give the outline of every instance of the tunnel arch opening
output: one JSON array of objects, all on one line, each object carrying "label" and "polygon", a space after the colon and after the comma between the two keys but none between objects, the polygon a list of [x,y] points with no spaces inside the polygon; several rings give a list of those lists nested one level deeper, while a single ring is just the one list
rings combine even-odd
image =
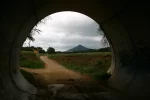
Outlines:
[{"label": "tunnel arch opening", "polygon": [[[97,49],[92,49],[94,50],[96,50],[91,52],[96,52],[96,51],[98,52],[104,52],[104,50],[105,52],[105,49],[102,49],[102,50],[98,48],[108,48],[110,49],[107,49],[106,51],[110,52],[108,51],[111,51],[110,48],[109,45],[110,47],[110,45],[107,39],[107,38],[104,34],[103,30],[101,28],[100,30],[100,25],[96,24],[98,23],[94,21],[94,20],[87,16],[83,14],[77,12],[67,11],[61,11],[63,12],[58,12],[50,15],[44,18],[40,21],[38,22],[36,26],[34,26],[32,30],[36,28],[37,29],[41,31],[41,32],[39,35],[41,37],[40,35],[42,35],[43,30],[41,29],[40,28],[40,24],[44,24],[41,26],[45,26],[45,23],[47,23],[46,21],[55,19],[55,16],[53,17],[50,16],[57,14],[60,15],[58,14],[62,15],[59,13],[64,13],[63,16],[65,16],[65,13],[70,13],[70,15],[75,13],[75,15],[78,14],[78,16],[83,16],[80,18],[82,19],[78,19],[77,21],[78,22],[82,21],[83,25],[82,26],[82,23],[80,27],[82,27],[81,29],[85,27],[86,27],[85,24],[87,22],[83,21],[81,20],[84,20],[82,17],[84,17],[88,19],[87,21],[91,21],[90,22],[95,24],[91,25],[97,27],[92,30],[95,30],[95,33],[94,33],[91,32],[91,34],[97,34],[99,35],[94,37],[100,37],[99,38],[99,44],[100,44]],[[107,72],[109,76],[110,73],[111,75],[114,69],[111,68],[111,71],[109,67],[109,71],[107,68]],[[104,41],[101,41],[101,38],[103,38],[105,43],[104,46],[105,47],[99,47],[104,44],[100,43]],[[83,33],[81,32],[80,35],[83,34],[84,36],[88,36],[88,35],[87,33],[86,35],[84,31]],[[97,74],[94,74],[97,78],[101,76],[99,74],[95,75]],[[30,45],[29,47],[33,46],[35,45],[28,44]],[[105,77],[110,77],[108,76],[105,74],[104,78]],[[79,26],[78,23],[76,23],[78,24],[74,27]],[[57,17],[56,15],[56,20],[58,20]],[[90,36],[88,37],[92,38],[92,36]],[[35,38],[35,40],[37,39],[38,41],[38,38]],[[77,43],[76,45],[79,44],[81,43]],[[38,44],[37,47],[40,47]],[[56,24],[52,22],[54,25]],[[54,28],[58,28],[60,27],[56,27]],[[88,28],[84,28],[86,29],[88,30]],[[78,31],[77,29],[74,31]],[[108,66],[105,66],[107,67],[109,66],[110,68],[109,64]],[[96,38],[93,38],[93,39],[94,40]],[[68,19],[70,17],[69,15]],[[67,24],[69,22],[68,20]],[[69,29],[69,27],[66,28]],[[82,31],[80,30],[79,28],[79,31]],[[74,34],[72,33],[71,33],[72,35]],[[52,34],[49,35],[52,36]],[[73,19],[75,20],[74,17]],[[70,23],[69,26],[71,25]],[[87,32],[89,31],[86,31],[86,33]],[[83,36],[83,38],[82,41],[84,38]],[[62,21],[61,19],[60,21]],[[50,30],[49,32],[51,32]],[[38,33],[36,34],[38,35]],[[99,55],[98,53],[97,55]],[[108,55],[107,53],[106,55]],[[103,60],[102,62],[104,62]],[[64,19],[63,20],[64,22]],[[81,21],[78,21],[79,20]],[[61,25],[61,22],[60,23]],[[33,36],[34,38],[34,35]],[[64,39],[63,40],[64,42]],[[36,44],[36,41],[35,42]],[[98,51],[99,50],[101,51]]]},{"label": "tunnel arch opening", "polygon": [[[12,75],[13,78],[15,83],[21,89],[24,91],[28,93],[34,94],[36,90],[36,88],[32,90],[35,90],[35,91],[28,91],[28,89],[26,88],[26,86],[24,86],[18,82],[18,78],[20,78],[22,82],[24,82],[25,84],[27,84],[27,87],[29,86],[30,87],[31,86],[33,88],[35,87],[31,85],[30,83],[28,84],[28,82],[26,82],[26,80],[22,79],[22,75],[20,75],[20,72],[18,72],[18,67],[17,67],[17,69],[14,68],[14,70],[17,70],[17,72],[16,73],[19,73],[19,75],[17,75],[18,78],[16,78],[16,75],[14,76],[14,74],[12,74],[13,76]],[[19,41],[21,41],[21,42],[19,42],[19,46],[21,46],[21,43],[23,43],[23,40],[25,40],[25,37],[26,37],[27,33],[23,35],[19,36]],[[112,74],[114,70],[114,67],[112,68],[112,67],[110,67],[110,69],[108,70],[108,73],[111,73]],[[38,16],[34,16],[33,19],[36,19],[36,20],[32,20],[33,21],[36,23],[32,25],[36,25],[37,22],[37,18],[34,18]],[[32,29],[32,27],[35,27],[33,26],[28,29],[28,30],[25,31],[30,32],[30,29]],[[17,53],[21,51],[18,49]],[[15,57],[17,57],[18,56],[18,54],[16,54],[16,56]],[[27,26],[29,23],[26,23]],[[103,31],[103,30],[100,30]],[[112,66],[112,63],[111,66]],[[17,65],[18,66],[18,64]],[[30,20],[31,21],[31,20]],[[24,39],[23,38],[24,38]],[[109,44],[110,45],[110,44]],[[14,55],[14,54],[13,54]],[[14,56],[13,57],[14,57]],[[15,63],[16,63],[16,62]],[[18,63],[18,62],[17,63]]]},{"label": "tunnel arch opening", "polygon": [[[138,50],[142,52],[141,47],[146,47],[146,45],[150,43],[149,34],[149,7],[147,2],[142,3],[138,1],[134,2],[130,2],[127,0],[120,1],[116,0],[113,0],[109,3],[103,0],[95,1],[96,0],[90,1],[71,1],[67,0],[59,1],[61,0],[56,1],[52,0],[37,0],[32,3],[27,0],[18,1],[20,0],[16,0],[11,3],[5,2],[1,3],[2,7],[1,19],[0,21],[2,24],[0,25],[3,29],[1,33],[2,33],[2,37],[0,37],[2,41],[1,57],[1,90],[0,94],[5,98],[9,100],[15,99],[16,100],[21,100],[28,99],[29,95],[37,93],[36,89],[26,82],[23,79],[17,67],[20,66],[16,63],[18,63],[19,50],[26,36],[30,31],[36,23],[49,14],[63,10],[70,10],[80,12],[86,15],[88,15],[99,23],[101,23],[101,25],[112,45],[114,54],[115,62],[115,69],[109,81],[111,87],[119,91],[122,93],[127,94],[125,97],[131,97],[139,99],[145,97],[150,98],[149,93],[150,88],[149,83],[150,83],[149,70],[147,66],[149,63],[144,61],[143,53],[140,53],[136,56],[135,56]],[[115,97],[120,100],[119,97],[113,94],[113,91],[112,96],[110,92],[106,97],[109,95],[109,97]],[[142,73],[137,74],[135,69],[142,70]],[[35,10],[38,18],[39,19],[35,20]],[[141,57],[141,62],[137,62],[140,60],[135,57]],[[141,66],[135,66],[138,64],[144,64]],[[139,44],[140,41],[145,41],[141,44]]]}]

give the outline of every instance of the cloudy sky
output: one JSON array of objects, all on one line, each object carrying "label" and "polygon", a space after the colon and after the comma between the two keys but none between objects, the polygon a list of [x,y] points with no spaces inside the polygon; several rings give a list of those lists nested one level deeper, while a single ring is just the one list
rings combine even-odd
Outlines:
[{"label": "cloudy sky", "polygon": [[[85,15],[79,13],[73,12],[58,12],[60,13],[56,13],[49,16],[44,24],[38,24],[38,30],[39,28],[42,32],[40,34],[36,34],[32,37],[36,38],[34,42],[31,42],[31,46],[41,47],[45,49],[45,51],[48,47],[52,47],[55,48],[56,51],[65,51],[76,46],[80,44],[88,48],[95,49],[101,48],[102,46],[100,42],[101,40],[101,36],[97,31],[98,27],[99,27],[97,23],[92,19]],[[28,46],[28,41],[26,41],[23,46]]]}]

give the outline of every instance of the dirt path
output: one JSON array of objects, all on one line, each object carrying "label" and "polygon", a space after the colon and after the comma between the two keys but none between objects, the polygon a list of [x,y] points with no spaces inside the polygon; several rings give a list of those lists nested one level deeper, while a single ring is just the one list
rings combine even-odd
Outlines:
[{"label": "dirt path", "polygon": [[77,81],[78,81],[86,82],[93,81],[92,78],[87,75],[83,74],[70,70],[66,69],[66,68],[55,61],[51,59],[50,59],[46,56],[41,56],[40,58],[45,64],[45,68],[39,69],[22,68],[20,69],[22,69],[29,72],[33,73],[34,76],[36,80],[36,83],[44,85],[53,84],[51,83],[56,84],[62,84],[73,83]]}]

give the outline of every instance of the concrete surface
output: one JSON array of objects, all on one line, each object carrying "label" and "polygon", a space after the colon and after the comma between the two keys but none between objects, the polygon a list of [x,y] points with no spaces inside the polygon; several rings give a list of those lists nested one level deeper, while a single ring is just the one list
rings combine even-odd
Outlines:
[{"label": "concrete surface", "polygon": [[114,58],[111,67],[109,71],[112,71],[112,76],[109,80],[108,83],[110,87],[110,92],[106,93],[101,93],[109,100],[121,100],[125,99],[127,100],[131,99],[132,100],[136,99],[136,100],[145,98],[150,99],[149,92],[150,94],[150,62],[150,41],[149,37],[150,29],[149,31],[150,21],[150,14],[149,10],[150,8],[149,3],[144,0],[140,1],[122,0],[108,0],[110,1],[102,0],[93,0],[89,1],[85,0],[80,1],[74,0],[30,0],[7,0],[1,1],[0,6],[0,42],[1,47],[0,52],[0,96],[2,100],[38,100],[35,96],[37,89],[26,81],[22,76],[19,71],[19,67],[18,62],[20,49],[27,35],[37,22],[48,15],[61,11],[74,11],[82,13],[90,17],[100,24],[108,39],[113,49]]}]

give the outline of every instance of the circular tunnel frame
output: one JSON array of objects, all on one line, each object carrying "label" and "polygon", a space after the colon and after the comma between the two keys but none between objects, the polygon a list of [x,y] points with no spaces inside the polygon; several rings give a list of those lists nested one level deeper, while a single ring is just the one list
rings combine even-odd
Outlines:
[{"label": "circular tunnel frame", "polygon": [[[17,87],[22,91],[28,94],[32,94],[33,95],[37,94],[37,89],[24,78],[19,69],[19,63],[20,49],[22,46],[26,38],[26,37],[28,34],[32,29],[38,22],[39,21],[43,19],[41,18],[44,18],[49,15],[53,13],[48,13],[47,15],[43,16],[37,21],[37,16],[35,15],[30,16],[29,19],[26,20],[24,24],[23,22],[23,26],[20,30],[20,32],[18,36],[17,36],[13,46],[13,49],[11,54],[10,65],[10,71],[12,79],[12,80]],[[113,55],[114,55],[114,54],[113,50],[112,45],[109,38],[108,38],[107,34],[103,33],[107,36],[106,37],[108,40],[112,50],[112,57],[113,57],[111,65],[108,71],[108,73],[109,73],[113,74],[114,68],[115,70],[114,64],[115,66],[115,59]],[[60,12],[59,10],[58,12]],[[90,18],[92,18],[91,16]],[[103,29],[102,31],[104,31]]]},{"label": "circular tunnel frame", "polygon": [[[0,95],[4,97],[4,100],[28,100],[29,94],[36,94],[37,92],[36,88],[30,84],[24,79],[19,70],[19,64],[18,66],[19,58],[20,48],[25,40],[26,36],[30,31],[36,23],[46,16],[55,12],[58,12],[62,10],[67,11],[69,10],[79,12],[83,14],[87,15],[94,19],[97,23],[101,23],[101,27],[106,35],[113,49],[113,61],[112,66],[116,66],[111,77],[107,82],[111,88],[112,92],[107,90],[107,94],[103,94],[104,97],[109,97],[114,100],[121,100],[125,97],[130,97],[124,100],[141,100],[146,97],[150,99],[150,94],[149,96],[150,88],[150,73],[149,52],[150,44],[149,34],[150,19],[149,8],[150,8],[149,4],[146,0],[144,1],[119,0],[109,0],[111,1],[97,0],[88,1],[86,0],[79,1],[61,0],[27,0],[9,0],[1,3],[1,8],[0,25],[2,29],[1,32],[2,36],[0,37],[2,42],[0,42],[2,47],[0,59],[1,63],[1,73],[0,75],[1,79],[0,81],[1,85],[0,90]],[[149,50],[142,50],[143,47]],[[117,93],[113,91],[114,89],[118,91]],[[118,94],[119,91],[122,95]],[[36,19],[35,14],[37,17]],[[133,97],[134,99],[130,98]]]}]

